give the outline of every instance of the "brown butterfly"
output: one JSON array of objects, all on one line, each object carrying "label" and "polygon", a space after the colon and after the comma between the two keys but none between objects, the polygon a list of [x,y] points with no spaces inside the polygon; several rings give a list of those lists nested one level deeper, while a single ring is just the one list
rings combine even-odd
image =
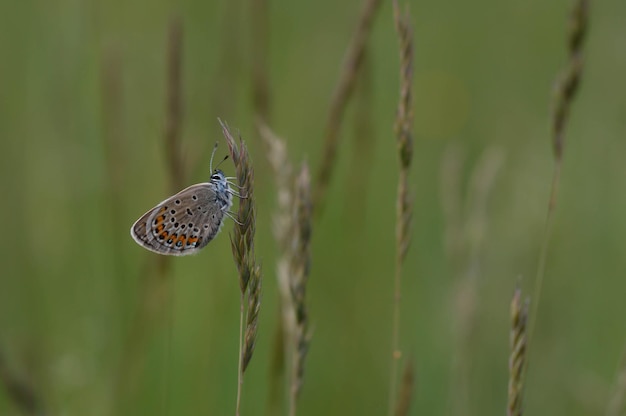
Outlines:
[{"label": "brown butterfly", "polygon": [[219,232],[223,224],[224,217],[228,216],[237,222],[229,211],[233,201],[233,195],[240,197],[242,196],[232,189],[229,180],[220,169],[216,169],[211,176],[209,182],[196,184],[189,187],[166,199],[140,217],[133,225],[130,230],[132,238],[142,247],[159,254],[180,256],[196,253],[210,242]]}]

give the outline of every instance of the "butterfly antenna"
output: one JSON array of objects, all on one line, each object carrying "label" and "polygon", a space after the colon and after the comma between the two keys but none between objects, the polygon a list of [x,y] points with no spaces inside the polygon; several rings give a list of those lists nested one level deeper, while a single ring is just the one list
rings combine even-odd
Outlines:
[{"label": "butterfly antenna", "polygon": [[217,140],[214,146],[214,149],[213,149],[210,161],[210,172],[213,173],[212,162],[218,146],[218,143]]},{"label": "butterfly antenna", "polygon": [[229,156],[227,155],[217,164],[216,169],[226,160],[227,160]]}]

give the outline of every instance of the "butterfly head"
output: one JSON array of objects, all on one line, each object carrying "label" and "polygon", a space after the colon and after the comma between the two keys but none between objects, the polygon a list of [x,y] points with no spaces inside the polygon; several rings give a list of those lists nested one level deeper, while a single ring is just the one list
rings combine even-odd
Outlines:
[{"label": "butterfly head", "polygon": [[212,174],[210,180],[213,183],[221,183],[226,182],[226,178],[225,175],[222,170],[218,169],[215,169]]},{"label": "butterfly head", "polygon": [[232,197],[231,194],[232,192],[227,178],[223,172],[219,169],[215,169],[211,175],[210,182],[213,186],[219,198],[230,201]]}]

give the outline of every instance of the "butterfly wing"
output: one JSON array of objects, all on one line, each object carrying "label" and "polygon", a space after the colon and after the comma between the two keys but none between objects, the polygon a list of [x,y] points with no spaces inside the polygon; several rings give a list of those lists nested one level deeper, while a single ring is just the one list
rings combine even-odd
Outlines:
[{"label": "butterfly wing", "polygon": [[214,185],[210,183],[201,183],[189,187],[162,202],[139,218],[131,228],[131,236],[139,245],[158,254],[179,256],[197,253],[202,248],[208,244],[220,231],[225,213],[229,206],[224,209],[224,205],[217,202],[217,197]]}]

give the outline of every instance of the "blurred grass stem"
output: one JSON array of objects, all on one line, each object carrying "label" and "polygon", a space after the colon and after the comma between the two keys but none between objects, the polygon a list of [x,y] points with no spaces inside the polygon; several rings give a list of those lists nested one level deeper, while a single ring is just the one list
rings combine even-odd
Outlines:
[{"label": "blurred grass stem", "polygon": [[395,130],[398,153],[399,169],[396,209],[396,253],[393,306],[392,329],[392,358],[390,374],[389,400],[388,415],[392,415],[395,408],[399,361],[402,355],[399,345],[401,285],[403,266],[410,243],[410,233],[413,204],[411,194],[409,190],[409,175],[413,154],[413,144],[412,129],[413,119],[412,96],[413,58],[413,47],[412,30],[408,5],[405,14],[401,15],[397,0],[393,2],[394,22],[399,41],[400,59],[400,96],[398,104],[394,129]]},{"label": "blurred grass stem", "polygon": [[568,46],[569,58],[568,65],[557,80],[555,88],[554,107],[552,117],[552,140],[555,164],[553,174],[545,228],[535,282],[534,305],[530,320],[529,331],[529,344],[531,343],[537,320],[546,266],[548,248],[551,238],[561,172],[565,139],[565,129],[569,116],[570,109],[579,87],[582,71],[583,44],[587,32],[589,11],[588,0],[576,0],[569,19]]},{"label": "blurred grass stem", "polygon": [[243,373],[242,369],[243,363],[243,354],[241,353],[243,350],[243,343],[244,321],[244,312],[245,296],[243,291],[240,298],[240,311],[239,334],[239,344],[238,365],[237,395],[236,402],[236,416],[240,416],[240,407],[243,384]]},{"label": "blurred grass stem", "polygon": [[322,161],[317,174],[317,179],[313,197],[314,206],[317,213],[321,212],[328,187],[333,174],[341,126],[346,108],[355,86],[362,64],[374,17],[382,1],[378,0],[365,0],[358,23],[347,50],[341,70],[338,81],[332,94],[325,130],[324,150],[322,152]]},{"label": "blurred grass stem", "polygon": [[[140,293],[140,308],[132,324],[124,355],[121,359],[117,382],[115,387],[118,401],[122,400],[124,395],[131,393],[141,362],[141,351],[145,346],[148,336],[162,320],[164,312],[169,312],[166,318],[168,330],[167,353],[167,361],[171,363],[171,353],[173,314],[172,302],[173,296],[173,282],[169,275],[171,262],[169,257],[150,255],[141,273],[143,286]],[[167,93],[165,130],[162,144],[165,152],[172,193],[179,191],[184,183],[184,162],[182,158],[181,149],[182,100],[181,95],[182,39],[183,35],[182,22],[179,18],[172,17],[169,24],[167,54],[168,69],[167,76]],[[169,376],[163,379],[165,393],[162,397],[165,408],[169,407]],[[117,404],[123,408],[127,405],[125,401]],[[121,408],[118,413],[125,413]]]}]

